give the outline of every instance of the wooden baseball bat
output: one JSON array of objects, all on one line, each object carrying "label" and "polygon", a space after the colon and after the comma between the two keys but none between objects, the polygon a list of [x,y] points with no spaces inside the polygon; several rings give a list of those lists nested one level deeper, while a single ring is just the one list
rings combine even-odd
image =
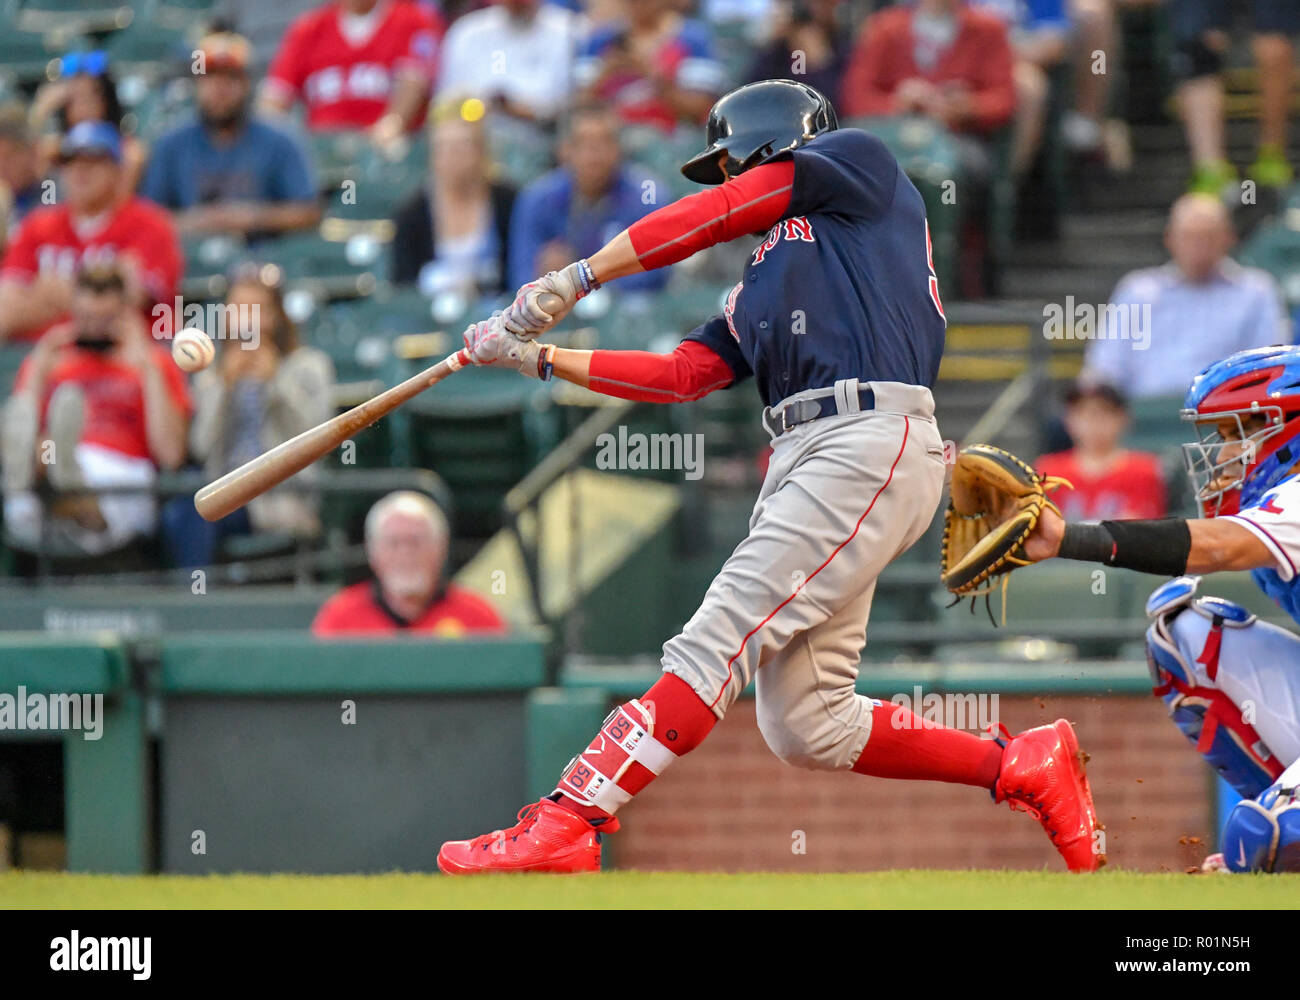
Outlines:
[{"label": "wooden baseball bat", "polygon": [[[195,509],[207,521],[219,520],[299,472],[416,395],[470,363],[467,351],[462,349],[416,375],[357,406],[279,445],[200,489],[195,496]],[[550,293],[542,293],[537,302],[545,311],[553,313],[562,306],[562,300]]]}]

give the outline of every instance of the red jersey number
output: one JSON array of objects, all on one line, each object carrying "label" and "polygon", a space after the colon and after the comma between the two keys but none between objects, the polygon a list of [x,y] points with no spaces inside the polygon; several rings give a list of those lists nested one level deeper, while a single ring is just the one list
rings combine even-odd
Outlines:
[{"label": "red jersey number", "polygon": [[925,224],[927,267],[929,271],[929,277],[928,281],[930,297],[938,313],[944,320],[946,326],[946,315],[940,298],[938,281],[933,261],[932,242],[927,218]]}]

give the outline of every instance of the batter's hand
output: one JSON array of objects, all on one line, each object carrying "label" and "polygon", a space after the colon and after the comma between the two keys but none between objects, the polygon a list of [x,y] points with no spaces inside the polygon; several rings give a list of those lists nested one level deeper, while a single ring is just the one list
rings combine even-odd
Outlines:
[{"label": "batter's hand", "polygon": [[490,318],[470,325],[463,334],[463,342],[472,364],[484,366],[514,369],[532,378],[540,378],[539,361],[545,345],[521,339],[503,328],[501,313],[494,313]]},{"label": "batter's hand", "polygon": [[[584,269],[590,274],[585,261],[577,261],[558,271],[552,271],[520,288],[514,301],[503,313],[504,326],[508,331],[523,339],[532,339],[547,331],[566,316],[578,300],[597,287],[590,277],[584,280]],[[543,293],[552,293],[561,300],[563,306],[549,312],[541,308],[536,299]]]}]

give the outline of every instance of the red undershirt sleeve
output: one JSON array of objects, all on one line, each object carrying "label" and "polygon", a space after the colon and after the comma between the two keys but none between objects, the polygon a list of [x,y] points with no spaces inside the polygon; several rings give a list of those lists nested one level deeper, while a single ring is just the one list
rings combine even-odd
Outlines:
[{"label": "red undershirt sleeve", "polygon": [[629,227],[628,233],[639,262],[646,271],[676,263],[707,247],[768,229],[782,218],[790,203],[794,177],[794,163],[789,159],[758,166],[725,183],[688,196],[649,214]]},{"label": "red undershirt sleeve", "polygon": [[735,374],[729,365],[714,351],[698,341],[682,341],[672,353],[666,354],[626,350],[597,350],[592,352],[589,374],[589,386],[592,390],[609,396],[645,402],[668,403],[695,400],[715,390],[727,387],[735,380]]}]

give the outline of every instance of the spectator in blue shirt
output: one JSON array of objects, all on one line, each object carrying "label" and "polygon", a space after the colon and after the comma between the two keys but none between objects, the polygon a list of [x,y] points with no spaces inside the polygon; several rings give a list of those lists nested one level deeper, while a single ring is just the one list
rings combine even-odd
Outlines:
[{"label": "spectator in blue shirt", "polygon": [[[645,171],[624,163],[619,142],[619,119],[607,106],[582,104],[571,113],[560,140],[559,153],[563,165],[525,187],[516,201],[511,222],[509,255],[510,285],[517,288],[536,277],[596,252],[623,229],[670,200],[665,188]],[[668,268],[620,278],[612,286],[624,291],[655,291],[665,286]]]},{"label": "spectator in blue shirt", "polygon": [[[1171,259],[1165,266],[1132,271],[1121,279],[1104,311],[1096,316],[1081,381],[1109,384],[1134,400],[1162,396],[1183,397],[1193,377],[1212,362],[1238,351],[1292,342],[1291,321],[1284,312],[1281,292],[1272,276],[1263,270],[1238,264],[1227,255],[1235,240],[1231,217],[1225,205],[1213,195],[1195,193],[1181,196],[1173,206],[1164,239]],[[1074,304],[1075,317],[1067,317],[1048,336],[1080,335],[1075,320],[1081,308]]]},{"label": "spectator in blue shirt", "polygon": [[196,75],[197,120],[165,135],[157,143],[140,193],[174,212],[177,228],[182,234],[225,233],[255,238],[312,227],[320,220],[321,210],[307,156],[297,141],[287,133],[253,117],[250,112],[249,45],[241,36],[218,32],[203,39],[198,50],[202,60]]}]

